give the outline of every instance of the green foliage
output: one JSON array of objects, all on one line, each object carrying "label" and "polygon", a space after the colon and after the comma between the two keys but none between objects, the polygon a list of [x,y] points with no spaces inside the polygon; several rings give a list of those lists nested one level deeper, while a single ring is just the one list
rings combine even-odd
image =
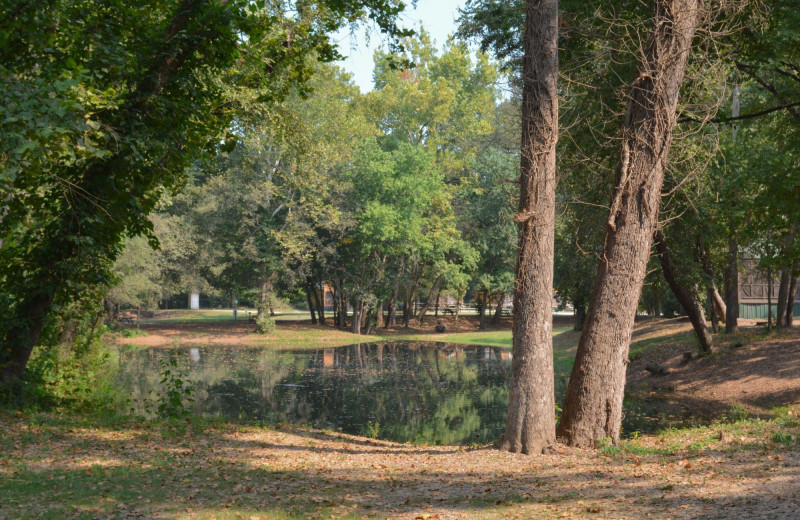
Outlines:
[{"label": "green foliage", "polygon": [[274,332],[276,328],[276,323],[274,319],[270,316],[268,312],[262,312],[256,317],[255,326],[255,332],[259,334],[270,334]]},{"label": "green foliage", "polygon": [[184,419],[192,413],[188,408],[194,400],[195,388],[179,364],[183,359],[183,354],[179,352],[166,360],[161,360],[161,377],[160,381],[161,389],[159,394],[156,408],[158,415],[165,418]]},{"label": "green foliage", "polygon": [[380,423],[377,421],[368,421],[366,426],[367,434],[366,436],[372,439],[377,439],[380,434]]},{"label": "green foliage", "polygon": [[0,398],[5,406],[21,407],[39,409],[67,408],[78,411],[82,410],[95,412],[114,409],[121,398],[115,384],[116,369],[115,364],[116,354],[110,350],[103,339],[106,328],[100,327],[92,331],[84,329],[77,331],[73,342],[48,345],[37,350],[31,358],[25,378],[15,385],[0,392]]},{"label": "green foliage", "polygon": [[236,142],[231,133],[244,103],[273,105],[293,92],[308,93],[306,83],[318,61],[332,61],[340,56],[327,34],[346,24],[370,19],[394,38],[411,35],[394,24],[404,5],[390,0],[344,0],[312,2],[297,11],[280,2],[179,2],[155,0],[130,4],[117,0],[4,3],[0,33],[0,50],[2,103],[0,107],[0,186],[2,190],[2,233],[0,237],[0,303],[6,311],[0,321],[2,384],[20,376],[53,305],[67,305],[88,289],[109,286],[114,278],[111,268],[120,251],[122,238],[146,235],[154,245],[153,223],[147,218],[165,194],[173,193],[184,183],[186,167],[198,160],[206,160]]},{"label": "green foliage", "polygon": [[605,456],[612,457],[619,455],[622,451],[621,447],[613,443],[612,438],[607,437],[597,442],[597,447]]}]

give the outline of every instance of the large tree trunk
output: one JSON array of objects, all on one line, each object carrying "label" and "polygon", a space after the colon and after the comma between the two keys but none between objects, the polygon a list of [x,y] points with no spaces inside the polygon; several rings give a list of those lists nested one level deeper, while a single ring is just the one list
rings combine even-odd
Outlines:
[{"label": "large tree trunk", "polygon": [[724,273],[724,288],[726,304],[725,334],[738,333],[738,294],[739,290],[738,279],[738,241],[737,232],[733,231],[729,241],[726,267]]},{"label": "large tree trunk", "polygon": [[425,316],[427,312],[433,303],[438,293],[440,286],[444,279],[444,275],[440,275],[435,281],[429,292],[425,302],[419,312],[417,318],[418,325],[422,325]]},{"label": "large tree trunk", "polygon": [[500,448],[516,453],[541,454],[555,444],[555,413],[552,335],[552,313],[556,164],[556,144],[558,137],[558,0],[527,0],[526,5],[526,20],[524,38],[521,162],[520,167],[520,205],[515,220],[518,224],[518,243],[515,275],[512,368],[507,425]]},{"label": "large tree trunk", "polygon": [[778,299],[776,321],[776,325],[778,328],[782,328],[786,327],[786,311],[788,303],[789,289],[791,278],[791,271],[790,267],[786,267],[781,272],[780,282],[778,294]]},{"label": "large tree trunk", "polygon": [[654,27],[645,48],[630,92],[622,138],[622,148],[604,241],[604,252],[599,263],[586,323],[581,336],[558,428],[558,436],[571,446],[593,447],[601,439],[608,437],[616,444],[619,440],[629,344],[658,215],[663,179],[675,121],[678,96],[698,17],[698,0],[657,0]]},{"label": "large tree trunk", "polygon": [[673,293],[689,317],[699,341],[701,354],[706,355],[711,352],[713,341],[707,327],[703,309],[695,292],[686,288],[678,281],[675,266],[666,244],[662,229],[658,229],[655,233],[655,243],[664,276],[668,283]]}]

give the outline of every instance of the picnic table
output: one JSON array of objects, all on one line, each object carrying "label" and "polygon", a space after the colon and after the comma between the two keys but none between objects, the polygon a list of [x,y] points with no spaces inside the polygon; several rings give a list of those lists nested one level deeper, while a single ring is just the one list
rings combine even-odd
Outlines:
[{"label": "picnic table", "polygon": [[117,318],[117,319],[120,324],[134,325],[135,323],[134,318],[130,316],[121,316]]}]

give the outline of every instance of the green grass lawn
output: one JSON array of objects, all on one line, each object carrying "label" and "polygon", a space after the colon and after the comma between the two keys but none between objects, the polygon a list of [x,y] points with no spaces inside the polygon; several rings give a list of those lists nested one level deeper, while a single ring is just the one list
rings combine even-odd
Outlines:
[{"label": "green grass lawn", "polygon": [[[413,334],[377,335],[381,340],[390,341],[439,341],[451,343],[498,346],[512,348],[512,334],[511,330],[501,330],[499,331],[483,331],[437,334],[438,335],[424,334]],[[553,337],[572,329],[567,327],[553,329]]]},{"label": "green grass lawn", "polygon": [[[203,309],[197,310],[178,309],[174,310],[162,310],[157,312],[155,318],[142,318],[141,323],[181,323],[185,322],[198,323],[208,322],[209,323],[234,321],[234,318],[232,309]],[[276,313],[275,319],[280,320],[310,320],[310,314],[306,311],[299,311],[285,310]],[[248,315],[243,308],[238,309],[236,320],[246,320]],[[249,316],[255,316],[257,310],[250,308],[248,310]]]}]

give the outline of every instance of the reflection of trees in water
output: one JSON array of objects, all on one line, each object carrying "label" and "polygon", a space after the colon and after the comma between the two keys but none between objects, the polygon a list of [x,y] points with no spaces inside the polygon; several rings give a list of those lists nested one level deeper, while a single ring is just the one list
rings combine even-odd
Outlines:
[{"label": "reflection of trees in water", "polygon": [[[365,434],[368,422],[380,424],[380,437],[400,441],[455,443],[483,442],[496,439],[504,426],[507,397],[508,358],[502,349],[414,343],[407,344],[388,343],[356,345],[332,349],[284,352],[255,349],[237,349],[203,348],[186,357],[191,366],[190,377],[197,387],[195,406],[197,411],[234,420],[255,420],[270,423],[284,422]],[[121,383],[140,394],[158,386],[158,360],[165,352],[153,349],[126,354]]]},{"label": "reflection of trees in water", "polygon": [[[380,437],[393,440],[451,444],[495,441],[505,426],[511,352],[496,347],[458,346],[442,343],[385,343],[357,345],[312,351],[279,351],[251,348],[191,348],[179,360],[180,367],[196,386],[194,412],[240,421],[299,424],[366,435],[368,422],[380,424]],[[173,351],[161,349],[127,350],[120,351],[120,385],[128,389],[140,413],[144,412],[143,401],[158,395],[162,369],[161,361],[168,359]],[[623,427],[626,433],[655,431],[656,427],[687,425],[698,421],[689,412],[677,413],[657,401],[626,402]],[[563,400],[569,374],[556,374],[555,386],[557,403]]]}]

